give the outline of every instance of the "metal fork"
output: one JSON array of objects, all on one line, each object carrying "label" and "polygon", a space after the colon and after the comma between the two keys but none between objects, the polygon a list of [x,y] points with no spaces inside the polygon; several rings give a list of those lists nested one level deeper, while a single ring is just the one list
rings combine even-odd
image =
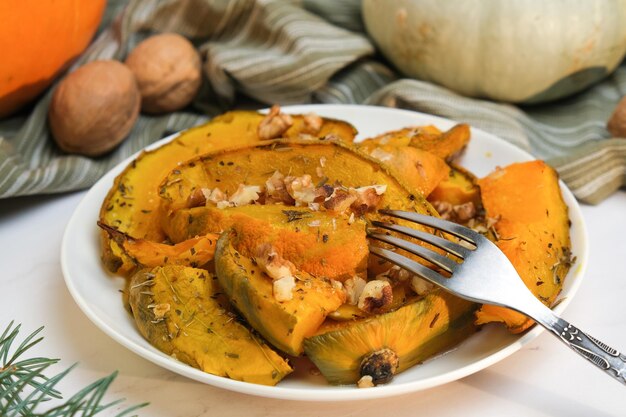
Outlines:
[{"label": "metal fork", "polygon": [[409,252],[428,261],[452,275],[447,277],[415,261],[392,250],[370,245],[370,252],[401,267],[446,290],[460,297],[471,301],[501,306],[515,310],[533,319],[572,349],[602,370],[622,383],[626,385],[626,356],[602,342],[588,335],[558,316],[554,312],[539,301],[527,288],[508,259],[494,243],[476,231],[442,219],[410,212],[391,210],[379,210],[380,213],[430,227],[452,235],[468,243],[475,248],[470,248],[427,232],[396,224],[377,221],[372,222],[375,227],[403,234],[428,243],[460,258],[460,263],[418,244],[378,231],[368,230],[368,236]]}]

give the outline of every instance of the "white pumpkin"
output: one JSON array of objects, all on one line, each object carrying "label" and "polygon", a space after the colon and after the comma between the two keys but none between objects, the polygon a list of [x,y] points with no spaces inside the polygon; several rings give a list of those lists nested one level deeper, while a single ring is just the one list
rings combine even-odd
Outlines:
[{"label": "white pumpkin", "polygon": [[626,0],[363,0],[362,11],[367,30],[384,55],[405,75],[439,84],[465,95],[503,101],[525,103],[543,102],[563,97],[580,91],[611,73],[621,61],[626,51]]}]

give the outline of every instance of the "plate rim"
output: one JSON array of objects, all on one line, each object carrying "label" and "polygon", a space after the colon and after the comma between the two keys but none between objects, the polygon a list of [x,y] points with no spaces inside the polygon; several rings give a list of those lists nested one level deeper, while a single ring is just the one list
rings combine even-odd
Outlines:
[{"label": "plate rim", "polygon": [[[74,210],[65,228],[61,244],[61,267],[65,283],[72,297],[81,310],[98,328],[115,341],[141,357],[161,367],[181,375],[212,386],[246,394],[268,398],[302,401],[314,401],[327,402],[372,399],[395,396],[440,386],[470,375],[486,368],[513,354],[545,331],[541,326],[535,326],[521,335],[511,343],[483,358],[446,373],[396,385],[384,385],[368,390],[358,389],[353,386],[327,386],[307,388],[276,386],[267,386],[233,380],[206,373],[176,360],[166,355],[149,345],[149,349],[128,339],[106,323],[89,305],[76,286],[69,270],[69,242],[82,209],[90,202],[90,198],[105,182],[115,178],[128,164],[144,151],[155,149],[179,136],[184,130],[156,141],[121,161],[108,171],[88,190]],[[584,219],[579,204],[567,186],[560,180],[561,189],[570,211],[570,219],[573,212],[578,222],[576,227],[580,230],[582,247],[576,255],[578,259],[574,283],[570,282],[569,295],[553,310],[560,315],[576,294],[584,278],[588,259],[588,236]],[[411,110],[367,105],[341,104],[310,104],[306,105],[284,106],[283,110],[292,113],[321,112],[331,111],[335,108],[340,108],[345,111],[372,111],[378,113],[416,115],[444,125],[450,125],[457,122],[450,119]],[[472,126],[471,130],[498,142],[502,145],[521,155],[527,160],[537,159],[526,151],[494,135]],[[107,272],[112,278],[120,278]]]}]

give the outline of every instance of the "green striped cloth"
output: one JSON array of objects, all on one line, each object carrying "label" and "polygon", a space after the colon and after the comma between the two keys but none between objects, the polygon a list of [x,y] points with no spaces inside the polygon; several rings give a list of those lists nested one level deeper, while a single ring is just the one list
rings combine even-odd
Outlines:
[{"label": "green striped cloth", "polygon": [[464,122],[494,134],[530,152],[554,166],[580,201],[596,204],[626,183],[626,140],[610,139],[604,126],[617,102],[626,91],[626,65],[622,65],[611,77],[583,93],[557,103],[525,108],[463,97],[441,87],[417,80],[404,79],[379,55],[365,33],[360,14],[360,0],[304,0],[300,1],[222,0],[139,0],[129,2],[109,0],[108,15],[117,15],[109,21],[74,67],[95,59],[123,59],[136,44],[154,32],[177,32],[187,37],[197,46],[203,57],[205,80],[201,93],[187,111],[158,117],[142,115],[126,141],[109,155],[94,159],[62,153],[53,142],[45,124],[52,89],[45,94],[29,113],[0,122],[0,197],[56,193],[87,188],[117,163],[138,150],[168,134],[199,124],[230,108],[259,108],[270,104],[333,103],[356,103],[407,108]]}]

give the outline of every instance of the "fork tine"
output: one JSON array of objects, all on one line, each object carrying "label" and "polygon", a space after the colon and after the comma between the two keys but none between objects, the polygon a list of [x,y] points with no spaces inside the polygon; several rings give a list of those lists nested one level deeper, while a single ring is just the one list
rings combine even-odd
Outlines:
[{"label": "fork tine", "polygon": [[368,232],[368,236],[377,240],[388,243],[394,246],[407,251],[424,259],[438,266],[451,273],[453,272],[458,264],[453,260],[441,255],[438,253],[418,244],[393,236],[382,233],[374,233]]},{"label": "fork tine", "polygon": [[461,258],[464,259],[470,254],[470,250],[458,244],[430,233],[425,232],[404,226],[390,223],[377,221],[373,220],[371,224],[377,227],[397,232],[423,241],[431,244],[443,250]]},{"label": "fork tine", "polygon": [[453,235],[475,245],[479,238],[480,234],[472,230],[449,221],[434,217],[413,212],[394,210],[379,210],[379,213],[403,219],[434,228]]},{"label": "fork tine", "polygon": [[448,279],[438,273],[427,267],[402,255],[396,253],[390,250],[375,246],[370,245],[370,252],[384,259],[389,261],[414,274],[419,276],[436,285],[446,288],[445,282],[449,281]]}]

